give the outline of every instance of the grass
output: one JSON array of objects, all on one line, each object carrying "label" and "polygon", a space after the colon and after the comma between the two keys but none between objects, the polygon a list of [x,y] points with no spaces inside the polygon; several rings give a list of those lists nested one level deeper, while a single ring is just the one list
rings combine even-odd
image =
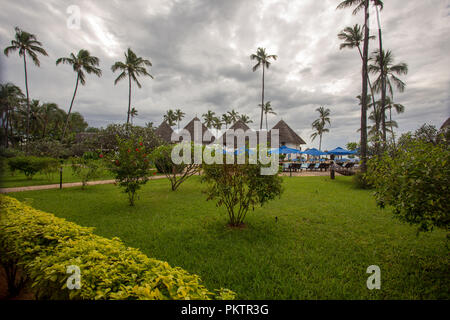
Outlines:
[{"label": "grass", "polygon": [[[84,226],[95,226],[97,234],[110,238],[117,235],[129,246],[139,248],[149,256],[166,261],[201,276],[208,288],[226,287],[237,292],[240,299],[445,299],[450,298],[449,255],[445,233],[439,230],[417,236],[416,227],[397,221],[389,209],[381,210],[376,207],[370,191],[354,189],[349,177],[338,177],[333,181],[326,177],[283,178],[285,191],[282,197],[248,214],[245,229],[226,228],[227,218],[225,209],[216,207],[214,202],[206,202],[198,176],[192,177],[175,192],[171,192],[167,179],[150,181],[142,190],[135,207],[128,207],[126,195],[113,185],[90,186],[84,191],[78,188],[15,193],[11,195],[36,207]],[[369,265],[378,265],[381,269],[381,290],[368,290],[365,283],[370,275],[365,272]]]}]

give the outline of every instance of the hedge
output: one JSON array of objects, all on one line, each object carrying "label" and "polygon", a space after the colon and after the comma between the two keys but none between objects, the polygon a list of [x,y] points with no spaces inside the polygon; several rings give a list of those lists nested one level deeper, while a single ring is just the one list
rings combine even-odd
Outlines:
[{"label": "hedge", "polygon": [[[137,300],[170,299],[196,299],[207,300],[211,299],[226,300],[235,298],[235,293],[227,289],[210,291],[202,284],[199,276],[191,274],[178,267],[171,267],[168,263],[147,257],[137,249],[125,246],[118,238],[109,239],[93,234],[93,228],[87,228],[35,209],[8,196],[0,195],[0,262],[7,271],[20,266],[22,276],[26,277],[26,282],[32,289],[38,299],[128,299]],[[68,290],[66,283],[71,274],[66,272],[69,265],[77,265],[81,271],[81,289]]]}]

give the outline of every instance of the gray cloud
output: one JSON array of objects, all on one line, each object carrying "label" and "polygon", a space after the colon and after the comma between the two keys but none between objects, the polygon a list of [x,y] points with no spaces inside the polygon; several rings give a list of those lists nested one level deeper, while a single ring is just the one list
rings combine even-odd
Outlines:
[{"label": "gray cloud", "polygon": [[[360,60],[356,51],[340,50],[336,34],[346,26],[361,23],[362,15],[352,16],[350,10],[334,10],[339,1],[237,0],[204,0],[176,1],[163,0],[139,1],[59,1],[1,0],[0,25],[0,44],[3,49],[8,45],[16,25],[37,35],[50,55],[41,59],[41,68],[29,67],[30,94],[34,98],[58,103],[63,109],[68,107],[76,77],[69,66],[55,66],[55,59],[85,47],[101,59],[102,78],[88,77],[86,86],[80,88],[73,110],[81,112],[92,126],[104,126],[110,123],[125,121],[126,115],[128,87],[126,82],[113,84],[116,75],[109,68],[115,61],[123,59],[123,53],[129,46],[139,55],[151,60],[154,66],[149,71],[156,79],[141,79],[142,89],[133,86],[132,104],[139,112],[136,123],[152,122],[159,124],[165,111],[170,108],[182,108],[187,114],[185,123],[195,115],[200,116],[209,109],[221,114],[233,108],[252,117],[255,128],[259,122],[257,106],[260,102],[261,71],[251,72],[254,62],[248,58],[259,46],[266,47],[268,52],[279,55],[266,74],[266,99],[271,101],[278,115],[269,117],[269,125],[274,125],[281,117],[308,142],[316,108],[323,104],[332,110],[332,132],[324,137],[324,148],[331,148],[358,140],[359,108],[356,97],[360,92]],[[399,132],[413,130],[425,122],[439,126],[450,114],[450,86],[449,65],[450,38],[449,7],[447,0],[408,1],[392,0],[386,2],[382,15],[385,47],[393,51],[398,62],[403,61],[409,63],[410,73],[404,78],[407,83],[406,93],[395,93],[395,101],[406,105],[406,113],[394,117],[400,124]],[[0,55],[0,78],[2,82],[11,81],[24,88],[22,60],[15,56],[7,57]],[[66,28],[67,7],[74,4],[81,8],[81,30],[70,30]],[[371,51],[378,46],[374,40],[371,44]]]}]

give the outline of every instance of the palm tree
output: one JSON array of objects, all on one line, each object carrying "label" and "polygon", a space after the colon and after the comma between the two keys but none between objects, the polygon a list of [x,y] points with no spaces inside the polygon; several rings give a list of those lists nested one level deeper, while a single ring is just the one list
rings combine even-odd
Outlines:
[{"label": "palm tree", "polygon": [[[381,102],[380,106],[382,115],[382,129],[383,129],[382,133],[382,138],[384,143],[386,143],[386,127],[385,118],[386,96],[386,79],[384,75],[382,75],[381,78]],[[382,36],[382,32],[379,13],[379,6],[381,11],[382,10],[384,6],[382,1],[379,1],[379,0],[374,3],[376,10],[378,26],[378,32],[380,60],[380,65],[384,65],[384,58],[382,54],[383,52]]]},{"label": "palm tree", "polygon": [[329,129],[325,128],[326,124],[326,123],[331,124],[330,119],[330,109],[329,109],[322,106],[316,109],[316,110],[319,114],[319,118],[315,120],[312,124],[312,128],[316,130],[311,136],[312,140],[313,140],[318,136],[320,137],[319,148],[320,151],[321,149],[322,137],[323,133],[329,132]]},{"label": "palm tree", "polygon": [[227,112],[227,113],[230,117],[233,124],[234,123],[239,119],[239,113],[237,112],[233,109],[232,110]]},{"label": "palm tree", "polygon": [[134,117],[137,117],[138,113],[137,109],[133,107],[132,106],[130,113],[131,121],[131,125],[133,125],[133,121]]},{"label": "palm tree", "polygon": [[[23,100],[24,96],[20,88],[11,83],[7,83],[5,84],[0,84],[0,105],[2,113],[2,117],[1,119],[3,127],[5,141],[4,141],[6,149],[8,146],[8,142],[13,133],[12,130],[13,127],[12,122],[14,115],[13,115],[15,107]],[[9,126],[10,132],[7,131]]]},{"label": "palm tree", "polygon": [[223,114],[221,118],[221,122],[222,121],[226,128],[226,130],[231,123],[232,123],[232,119],[231,115],[227,114]]},{"label": "palm tree", "polygon": [[29,121],[30,104],[29,97],[28,83],[27,76],[27,67],[26,58],[27,54],[30,56],[34,64],[39,67],[40,63],[37,53],[47,56],[49,56],[43,47],[42,49],[42,43],[38,41],[35,35],[24,31],[19,28],[20,27],[15,27],[15,39],[11,41],[11,46],[4,49],[4,53],[7,57],[10,52],[14,52],[19,50],[19,56],[23,58],[24,63],[25,81],[26,88],[27,106],[26,138],[27,138],[26,148],[26,152],[28,152]]},{"label": "palm tree", "polygon": [[41,108],[42,108],[41,117],[42,115],[43,123],[42,134],[42,138],[45,138],[47,132],[48,124],[53,120],[58,109],[58,105],[54,103],[44,103]]},{"label": "palm tree", "polygon": [[216,117],[214,117],[213,122],[213,127],[218,130],[221,130],[223,124],[220,118]]},{"label": "palm tree", "polygon": [[[269,100],[263,107],[264,114],[266,119],[266,130],[268,130],[268,124],[267,115],[270,114],[276,115],[277,113],[273,111],[273,109]],[[262,105],[257,105],[260,106]]]},{"label": "palm tree", "polygon": [[361,171],[366,173],[367,149],[367,107],[368,103],[367,100],[368,74],[367,67],[368,63],[369,41],[370,37],[369,22],[369,4],[370,0],[344,0],[338,5],[337,9],[343,9],[351,7],[356,7],[353,11],[353,15],[356,15],[359,11],[364,10],[364,36],[363,41],[362,62],[362,90],[361,97],[362,95],[361,118],[361,146],[360,150],[361,156]]},{"label": "palm tree", "polygon": [[148,72],[146,68],[147,66],[151,67],[153,65],[150,61],[137,56],[129,47],[128,51],[124,53],[125,57],[125,62],[117,62],[110,68],[114,72],[120,70],[122,71],[118,77],[115,80],[114,84],[116,85],[120,80],[125,79],[128,75],[129,85],[129,99],[127,117],[127,128],[129,123],[130,118],[131,106],[131,79],[137,84],[138,88],[142,87],[137,78],[137,77],[142,75],[147,76],[153,79],[154,77]]},{"label": "palm tree", "polygon": [[256,60],[257,64],[253,66],[252,70],[253,70],[254,73],[258,68],[262,67],[263,70],[262,75],[262,92],[261,113],[260,130],[262,129],[263,123],[263,112],[264,114],[263,108],[265,104],[264,103],[264,86],[265,68],[269,69],[269,68],[271,64],[269,61],[270,59],[277,60],[277,55],[268,55],[266,52],[265,48],[258,48],[256,54],[253,54],[250,56],[251,60]]},{"label": "palm tree", "polygon": [[202,115],[203,119],[204,119],[204,123],[207,128],[212,128],[214,124],[214,120],[216,117],[214,112],[210,110],[208,110],[208,112]]},{"label": "palm tree", "polygon": [[62,136],[61,137],[61,142],[63,141],[69,122],[74,100],[77,92],[79,82],[83,85],[85,85],[86,81],[84,72],[90,74],[92,73],[100,77],[102,73],[100,69],[95,66],[99,66],[99,60],[96,56],[91,56],[88,50],[82,49],[75,56],[72,52],[69,57],[63,57],[56,60],[56,65],[59,65],[60,63],[72,65],[73,71],[77,73],[76,84],[75,88],[69,109],[67,117]]},{"label": "palm tree", "polygon": [[374,88],[377,92],[381,92],[382,94],[381,100],[379,107],[383,116],[381,118],[381,122],[383,141],[386,142],[386,135],[385,110],[387,106],[387,96],[382,93],[387,91],[388,91],[392,100],[393,98],[393,83],[399,92],[404,92],[406,84],[395,75],[406,75],[408,72],[408,65],[405,63],[394,64],[394,56],[390,50],[381,53],[381,55],[377,49],[372,55],[369,61],[373,62],[368,67],[368,72],[379,75],[378,76],[374,83]]},{"label": "palm tree", "polygon": [[239,116],[238,120],[242,121],[245,124],[249,124],[254,122],[250,119],[250,117],[244,114],[243,114],[239,115]]},{"label": "palm tree", "polygon": [[175,112],[173,110],[169,109],[166,113],[163,118],[167,123],[170,127],[176,125],[176,119]]},{"label": "palm tree", "polygon": [[[385,102],[385,108],[389,109],[389,122],[392,124],[396,122],[392,120],[392,109],[395,109],[397,114],[400,114],[404,112],[405,111],[405,107],[402,104],[394,103],[390,97],[388,96],[387,95]],[[395,140],[394,131],[392,126],[391,124],[391,128],[392,140],[395,147]]]},{"label": "palm tree", "polygon": [[180,123],[184,117],[185,115],[186,114],[179,109],[176,109],[175,112],[175,117],[178,124],[178,129],[180,129]]}]

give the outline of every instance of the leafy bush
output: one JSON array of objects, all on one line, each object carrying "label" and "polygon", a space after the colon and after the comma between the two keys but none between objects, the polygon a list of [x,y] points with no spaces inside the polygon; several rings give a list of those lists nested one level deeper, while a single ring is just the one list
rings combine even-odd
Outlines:
[{"label": "leafy bush", "polygon": [[[99,160],[96,160],[100,157],[92,153],[86,153],[84,157],[78,158],[72,158],[71,164],[72,170],[75,176],[81,179],[82,185],[82,190],[87,186],[87,182],[92,180],[100,176],[103,167]],[[95,160],[92,158],[96,156]],[[103,155],[100,156],[103,157]]]},{"label": "leafy bush", "polygon": [[373,187],[368,180],[366,174],[361,172],[357,172],[352,178],[353,185],[358,189],[372,189]]},{"label": "leafy bush", "polygon": [[57,159],[51,158],[42,158],[31,156],[23,156],[19,157],[11,158],[7,161],[11,172],[18,171],[23,172],[28,179],[32,179],[35,174],[39,172],[47,172],[56,171],[59,163]]},{"label": "leafy bush", "polygon": [[150,163],[148,151],[141,138],[137,138],[133,136],[129,139],[123,139],[117,136],[118,142],[118,150],[112,156],[109,167],[119,185],[124,188],[124,192],[128,194],[130,206],[134,206],[137,191],[148,181],[150,173]]},{"label": "leafy bush", "polygon": [[434,227],[449,228],[450,214],[450,161],[450,148],[445,144],[435,144],[409,135],[402,138],[397,149],[390,153],[386,152],[382,157],[373,159],[368,162],[368,169],[367,176],[368,180],[376,189],[375,195],[378,205],[382,207],[389,205],[393,206],[395,215],[406,222],[419,225],[419,231],[429,231]]},{"label": "leafy bush", "polygon": [[207,200],[218,199],[217,206],[225,206],[227,210],[229,218],[229,224],[232,226],[238,226],[242,225],[249,208],[253,209],[258,205],[262,206],[267,202],[282,194],[282,179],[277,175],[260,175],[262,164],[258,162],[257,164],[249,164],[248,157],[245,164],[226,164],[225,159],[222,164],[202,164],[203,173],[202,182],[208,183],[208,188],[204,191],[208,195]]},{"label": "leafy bush", "polygon": [[[20,266],[27,283],[32,287],[37,298],[44,299],[204,299],[234,299],[235,295],[231,290],[222,289],[211,292],[201,284],[201,280],[197,275],[193,275],[178,267],[172,267],[165,262],[149,258],[137,249],[126,247],[118,238],[108,239],[92,234],[92,228],[82,227],[48,213],[36,210],[12,198],[0,194],[0,208],[2,212],[0,216],[0,262],[6,269],[11,270],[13,266]],[[67,273],[67,266],[77,265],[81,272],[81,289],[72,291],[67,288],[67,280],[72,275]],[[16,281],[11,278],[8,284],[17,285]]]},{"label": "leafy bush", "polygon": [[29,150],[29,154],[40,157],[49,157],[58,158],[62,157],[66,158],[70,155],[68,151],[60,141],[47,138],[45,139],[35,140],[28,146]]},{"label": "leafy bush", "polygon": [[191,143],[191,154],[190,163],[173,164],[171,156],[174,145],[163,145],[155,149],[152,153],[152,160],[155,166],[159,172],[164,174],[169,180],[171,184],[171,190],[174,191],[185,181],[190,177],[195,174],[199,172],[200,166],[194,163],[193,159],[194,155],[194,147]]}]

